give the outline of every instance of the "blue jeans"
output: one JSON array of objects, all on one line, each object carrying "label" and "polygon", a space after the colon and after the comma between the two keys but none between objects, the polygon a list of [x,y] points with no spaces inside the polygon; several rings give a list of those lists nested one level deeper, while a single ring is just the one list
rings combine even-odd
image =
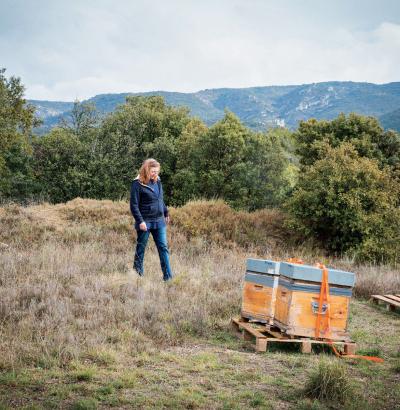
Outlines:
[{"label": "blue jeans", "polygon": [[150,233],[151,233],[155,242],[159,255],[162,272],[164,281],[170,280],[173,276],[170,265],[169,258],[169,252],[168,248],[166,230],[166,226],[156,229],[148,229],[147,231],[137,230],[137,242],[134,260],[134,268],[141,277],[144,273],[143,263],[145,251],[148,240]]}]

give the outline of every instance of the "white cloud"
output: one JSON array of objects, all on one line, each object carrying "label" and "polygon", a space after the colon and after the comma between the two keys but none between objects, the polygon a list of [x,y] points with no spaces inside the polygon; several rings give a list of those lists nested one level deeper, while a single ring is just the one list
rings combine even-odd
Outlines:
[{"label": "white cloud", "polygon": [[[400,80],[398,73],[400,58],[400,22],[393,20],[393,10],[399,10],[397,3],[387,0],[387,13],[371,4],[366,0],[357,15],[351,13],[352,4],[341,0],[321,8],[319,2],[309,1],[301,6],[295,1],[276,2],[256,0],[205,0],[201,2],[187,0],[151,1],[151,8],[147,1],[71,1],[67,3],[43,1],[40,6],[15,0],[10,4],[10,15],[0,19],[0,55],[8,73],[21,76],[29,98],[67,100],[88,98],[96,94],[110,92],[131,92],[157,90],[188,91],[219,87],[238,87],[306,83],[333,80],[367,81],[380,83]],[[340,8],[347,9],[349,13],[340,13]]]}]

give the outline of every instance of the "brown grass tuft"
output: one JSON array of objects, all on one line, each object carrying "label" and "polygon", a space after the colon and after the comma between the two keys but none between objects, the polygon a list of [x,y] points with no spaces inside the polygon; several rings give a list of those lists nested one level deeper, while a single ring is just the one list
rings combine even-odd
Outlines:
[{"label": "brown grass tuft", "polygon": [[354,393],[354,388],[351,382],[351,378],[344,363],[337,360],[333,360],[321,359],[317,367],[308,375],[308,379],[305,388],[305,393],[308,397],[336,404],[339,403],[344,404],[350,400]]},{"label": "brown grass tuft", "polygon": [[205,239],[210,243],[216,243],[226,247],[232,247],[239,246],[245,249],[257,249],[261,252],[270,253],[277,247],[282,245],[289,236],[289,232],[284,227],[284,214],[278,210],[261,210],[250,213],[242,211],[236,211],[231,208],[221,200],[211,201],[202,201],[200,200],[187,203],[183,207],[171,210],[173,224],[190,239],[194,237],[201,237]]}]

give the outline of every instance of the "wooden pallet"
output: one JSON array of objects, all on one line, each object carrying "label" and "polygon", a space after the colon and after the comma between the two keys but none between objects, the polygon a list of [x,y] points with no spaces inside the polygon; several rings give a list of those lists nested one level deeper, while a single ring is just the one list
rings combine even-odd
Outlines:
[{"label": "wooden pallet", "polygon": [[[257,324],[249,322],[247,318],[233,318],[231,323],[233,328],[237,334],[239,336],[244,340],[251,341],[255,339],[255,345],[254,345],[256,352],[265,352],[269,342],[294,343],[300,344],[300,349],[302,353],[311,353],[313,344],[328,345],[331,343],[326,340],[322,340],[307,338],[302,338],[286,335],[279,330],[279,329],[272,326]],[[355,342],[333,341],[335,345],[344,346],[344,354],[355,354],[356,346]]]},{"label": "wooden pallet", "polygon": [[379,302],[384,302],[388,311],[395,311],[396,307],[400,309],[400,294],[395,294],[397,295],[373,295],[371,296],[372,300],[375,304],[379,304]]}]

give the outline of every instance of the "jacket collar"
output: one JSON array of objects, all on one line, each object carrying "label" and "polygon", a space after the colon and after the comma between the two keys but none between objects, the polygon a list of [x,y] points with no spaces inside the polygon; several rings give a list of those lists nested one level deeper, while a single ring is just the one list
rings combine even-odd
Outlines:
[{"label": "jacket collar", "polygon": [[[148,188],[154,192],[154,189],[148,185],[141,182],[139,178],[139,174],[135,179],[136,180],[140,183],[139,184],[143,186]],[[158,175],[157,180],[156,182],[158,182],[156,183],[160,182],[160,178]]]}]

